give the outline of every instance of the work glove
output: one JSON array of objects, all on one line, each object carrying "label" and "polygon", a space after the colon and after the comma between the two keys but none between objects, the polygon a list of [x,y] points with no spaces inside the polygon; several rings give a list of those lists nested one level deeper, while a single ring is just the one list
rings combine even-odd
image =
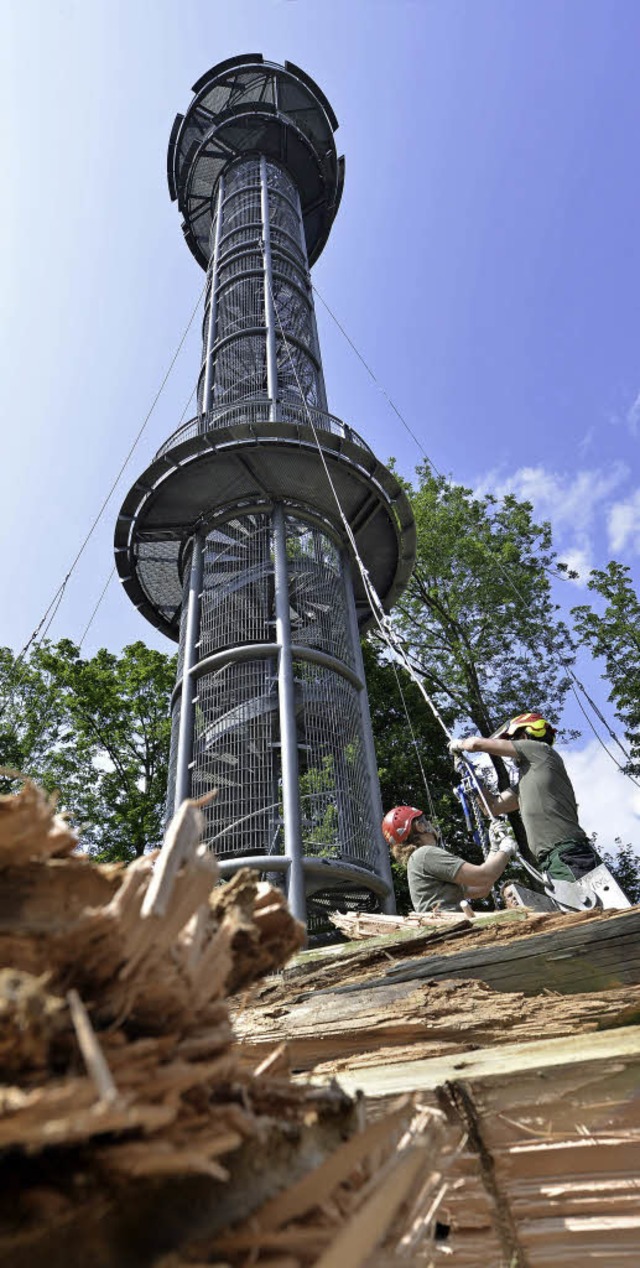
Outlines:
[{"label": "work glove", "polygon": [[457,755],[464,751],[463,746],[463,741],[460,739],[453,738],[455,739],[450,740],[448,744],[448,749],[449,753],[453,755]]},{"label": "work glove", "polygon": [[516,856],[518,851],[517,843],[514,836],[513,831],[508,821],[501,819],[496,819],[491,822],[489,829],[490,846],[489,854],[492,855],[499,851],[507,854],[512,858]]}]

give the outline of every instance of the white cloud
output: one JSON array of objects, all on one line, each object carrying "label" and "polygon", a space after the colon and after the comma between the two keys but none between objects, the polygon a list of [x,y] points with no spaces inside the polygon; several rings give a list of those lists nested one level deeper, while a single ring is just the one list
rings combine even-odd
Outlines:
[{"label": "white cloud", "polygon": [[539,515],[550,519],[557,526],[563,525],[577,532],[584,532],[592,526],[599,508],[629,475],[627,465],[618,461],[606,469],[585,469],[569,474],[549,471],[540,466],[519,468],[497,491],[501,495],[510,490],[521,499],[531,501]]},{"label": "white cloud", "polygon": [[585,586],[590,573],[596,565],[593,559],[589,542],[583,545],[571,547],[560,552],[560,560],[573,572],[577,573],[577,578],[566,578],[578,586]]},{"label": "white cloud", "polygon": [[580,823],[588,835],[596,831],[598,848],[603,851],[610,850],[615,853],[615,838],[620,837],[623,843],[630,842],[640,854],[640,789],[620,772],[597,741],[593,740],[583,749],[559,749],[574,787],[578,803]]},{"label": "white cloud", "polygon": [[636,436],[640,425],[640,391],[626,414],[626,422],[632,435]]},{"label": "white cloud", "polygon": [[612,551],[619,552],[628,547],[640,554],[640,488],[635,493],[628,498],[615,503],[610,507],[608,515],[608,525],[609,543]]},{"label": "white cloud", "polygon": [[[624,462],[616,462],[605,468],[587,468],[569,473],[554,472],[541,466],[521,467],[508,477],[497,471],[491,472],[482,479],[475,491],[481,496],[489,491],[500,497],[511,492],[521,500],[532,502],[536,516],[540,519],[548,519],[553,526],[555,543],[560,559],[579,574],[579,583],[584,585],[593,566],[595,552],[594,535],[603,514],[611,518],[614,508],[610,506],[610,499],[628,477],[629,469]],[[640,504],[638,510],[638,523],[640,527]]]}]

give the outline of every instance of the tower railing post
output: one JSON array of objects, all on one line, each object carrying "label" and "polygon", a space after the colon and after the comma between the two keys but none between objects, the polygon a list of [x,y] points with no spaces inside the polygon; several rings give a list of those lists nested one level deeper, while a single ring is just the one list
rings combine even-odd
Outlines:
[{"label": "tower railing post", "polygon": [[342,567],[350,631],[353,649],[355,669],[364,686],[358,693],[365,756],[373,815],[377,830],[376,835],[379,863],[378,873],[389,886],[389,895],[382,900],[382,909],[385,914],[395,914],[396,906],[390,855],[380,827],[383,816],[377,765],[361,644],[355,604],[351,564],[346,551],[342,551]]},{"label": "tower railing post", "polygon": [[220,176],[218,184],[216,222],[214,237],[214,243],[210,268],[211,286],[209,304],[209,319],[207,329],[206,356],[202,403],[202,414],[206,416],[213,407],[214,367],[214,349],[217,325],[218,273],[222,219],[222,208],[224,197],[224,177]]},{"label": "tower railing post", "polygon": [[194,534],[193,541],[186,620],[177,755],[174,812],[191,792],[190,765],[192,755],[194,726],[194,715],[192,670],[197,662],[200,616],[200,601],[203,579],[205,536],[201,529]]},{"label": "tower railing post", "polygon": [[265,313],[267,390],[270,403],[269,418],[273,421],[277,416],[278,380],[277,364],[276,323],[272,291],[273,285],[269,207],[269,194],[266,157],[262,154],[260,161],[261,214],[262,222],[262,243],[264,266],[264,309]]},{"label": "tower railing post", "polygon": [[278,646],[278,685],[280,724],[281,768],[284,827],[284,853],[290,861],[287,876],[289,906],[297,920],[306,921],[306,907],[305,884],[302,860],[302,831],[299,788],[299,771],[296,718],[294,668],[293,664],[289,599],[289,582],[286,549],[286,526],[283,504],[275,504],[273,512],[272,523],[273,527],[276,639]]}]

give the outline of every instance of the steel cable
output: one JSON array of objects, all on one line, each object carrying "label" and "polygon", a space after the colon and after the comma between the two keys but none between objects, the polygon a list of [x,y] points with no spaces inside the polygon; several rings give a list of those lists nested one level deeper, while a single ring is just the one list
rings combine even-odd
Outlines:
[{"label": "steel cable", "polygon": [[[581,691],[596,715],[612,739],[620,749],[628,762],[632,760],[631,755],[625,748],[599,709],[574,671],[571,664],[559,651],[554,651],[558,662],[572,680],[572,690],[591,729],[606,753],[617,767],[636,786],[640,788],[640,784],[633,774],[623,767],[598,734],[579,700],[577,692]],[[445,478],[428,454],[397,406],[377,378],[374,372],[320,292],[314,285],[313,290],[352,349],[365,368],[375,384],[419,449],[429,467],[441,478]],[[489,558],[518,599],[522,606],[526,608],[526,600],[512,578],[492,552],[488,552]]]}]

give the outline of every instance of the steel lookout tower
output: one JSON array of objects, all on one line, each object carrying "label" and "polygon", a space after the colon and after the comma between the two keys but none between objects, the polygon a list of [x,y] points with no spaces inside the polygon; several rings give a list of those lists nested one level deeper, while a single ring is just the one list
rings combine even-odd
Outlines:
[{"label": "steel lookout tower", "polygon": [[171,435],[127,495],[116,524],[115,551],[119,575],[130,598],[147,619],[179,644],[178,676],[173,698],[168,813],[184,798],[218,788],[218,797],[207,809],[207,842],[221,859],[223,875],[247,864],[285,883],[292,911],[317,931],[330,907],[394,910],[388,851],[380,832],[380,796],[359,637],[372,615],[341,516],[345,516],[373,586],[388,610],[407,584],[415,555],[415,528],[410,507],[398,482],[357,433],[328,412],[309,270],[325,246],[341,197],[345,165],[335,146],[336,116],[319,87],[294,64],[275,65],[258,54],[236,57],[216,65],[195,84],[188,112],[175,118],[168,149],[168,188],[181,213],[186,244],[207,274],[197,415]]}]

